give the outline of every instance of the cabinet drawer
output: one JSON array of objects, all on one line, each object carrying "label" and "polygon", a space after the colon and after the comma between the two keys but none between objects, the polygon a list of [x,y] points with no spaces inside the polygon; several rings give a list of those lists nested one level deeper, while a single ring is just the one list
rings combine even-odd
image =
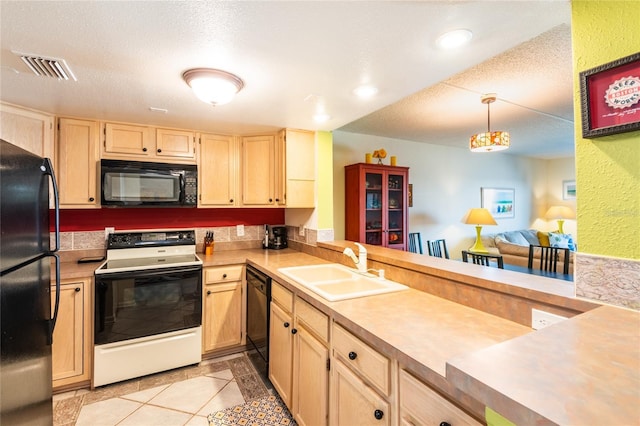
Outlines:
[{"label": "cabinet drawer", "polygon": [[400,370],[399,377],[399,394],[401,423],[409,425],[438,424],[447,423],[451,425],[470,425],[477,426],[481,424],[443,397],[413,376],[404,370]]},{"label": "cabinet drawer", "polygon": [[204,269],[204,284],[207,284],[221,282],[226,282],[241,281],[243,276],[244,269],[244,265],[233,265],[217,267],[210,267]]},{"label": "cabinet drawer", "polygon": [[272,285],[271,292],[272,300],[278,303],[286,312],[291,313],[293,310],[293,296],[292,292],[282,286],[275,281],[272,281]]},{"label": "cabinet drawer", "polygon": [[365,378],[382,393],[388,396],[390,392],[390,360],[386,357],[382,355],[361,340],[339,325],[334,323],[332,339],[334,354],[343,359],[346,364],[364,378]]},{"label": "cabinet drawer", "polygon": [[317,309],[302,299],[298,298],[296,300],[296,316],[299,321],[303,322],[308,329],[313,332],[326,343],[328,342],[328,333],[329,321],[328,316]]}]

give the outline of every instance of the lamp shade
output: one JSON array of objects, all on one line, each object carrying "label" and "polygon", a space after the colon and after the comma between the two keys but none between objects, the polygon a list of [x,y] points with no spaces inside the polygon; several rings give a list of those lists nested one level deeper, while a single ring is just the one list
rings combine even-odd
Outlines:
[{"label": "lamp shade", "polygon": [[570,207],[564,206],[551,206],[546,213],[545,216],[548,219],[575,219],[575,213]]},{"label": "lamp shade", "polygon": [[462,219],[462,222],[466,224],[481,225],[497,225],[497,223],[490,213],[486,208],[471,208]]},{"label": "lamp shade", "polygon": [[233,74],[221,70],[204,68],[190,69],[182,74],[186,83],[190,86],[197,97],[204,102],[214,105],[222,105],[230,102],[234,97],[244,86],[243,80]]}]

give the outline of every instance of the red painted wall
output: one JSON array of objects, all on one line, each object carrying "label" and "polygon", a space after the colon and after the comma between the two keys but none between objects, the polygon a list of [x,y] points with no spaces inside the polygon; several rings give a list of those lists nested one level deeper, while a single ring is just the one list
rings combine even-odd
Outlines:
[{"label": "red painted wall", "polygon": [[[284,208],[228,209],[167,208],[104,208],[100,209],[60,209],[60,230],[64,232],[77,231],[89,231],[102,230],[106,227],[114,227],[118,230],[127,229],[160,229],[232,226],[240,224],[247,225],[278,224],[284,224]],[[54,230],[55,213],[50,209],[50,229]]]}]

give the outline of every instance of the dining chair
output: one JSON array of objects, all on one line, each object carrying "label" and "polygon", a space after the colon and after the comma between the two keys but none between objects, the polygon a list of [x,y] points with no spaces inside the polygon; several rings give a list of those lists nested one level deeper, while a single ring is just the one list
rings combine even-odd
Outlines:
[{"label": "dining chair", "polygon": [[504,269],[504,263],[502,255],[490,254],[484,254],[463,250],[462,253],[462,258],[463,262],[469,263],[468,257],[471,257],[472,263],[484,266],[492,266],[492,260],[496,260],[497,266],[500,269]]},{"label": "dining chair", "polygon": [[416,233],[410,233],[408,234],[409,238],[409,252],[423,254],[423,252],[421,240],[421,236],[419,232],[414,232]]},{"label": "dining chair", "polygon": [[447,248],[445,239],[440,239],[436,240],[427,240],[428,255],[432,256],[449,259],[449,254]]},{"label": "dining chair", "polygon": [[561,257],[560,253],[562,252],[563,269],[562,270],[564,274],[569,274],[570,250],[569,248],[564,248],[536,245],[530,245],[528,259],[528,268],[534,268],[535,255],[537,251],[540,253],[539,260],[539,269],[542,270],[552,272],[557,272],[557,265],[560,260],[561,262]]}]

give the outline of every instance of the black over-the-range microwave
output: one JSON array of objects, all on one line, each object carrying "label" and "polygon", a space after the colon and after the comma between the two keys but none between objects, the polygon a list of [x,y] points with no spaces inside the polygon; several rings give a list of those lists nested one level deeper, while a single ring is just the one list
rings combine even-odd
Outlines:
[{"label": "black over-the-range microwave", "polygon": [[101,204],[105,207],[197,207],[197,165],[126,161],[120,160],[103,160],[101,162]]}]

